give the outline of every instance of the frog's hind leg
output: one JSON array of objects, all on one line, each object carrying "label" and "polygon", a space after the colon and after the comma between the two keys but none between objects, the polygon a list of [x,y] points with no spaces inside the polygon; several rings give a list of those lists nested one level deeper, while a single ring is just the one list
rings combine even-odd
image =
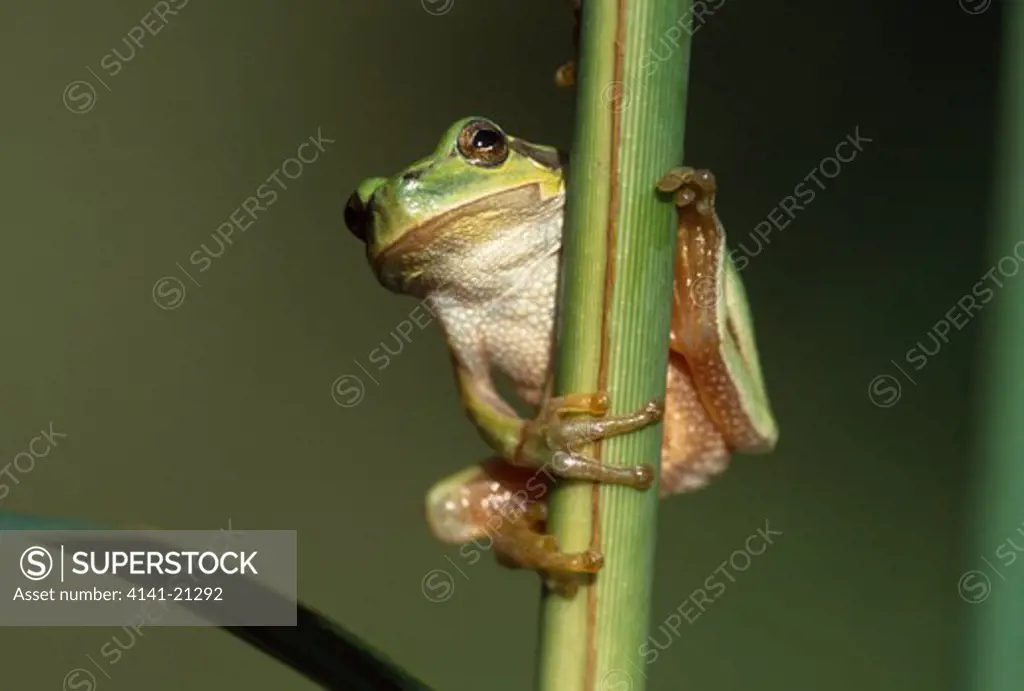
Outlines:
[{"label": "frog's hind leg", "polygon": [[662,497],[697,490],[707,485],[713,477],[726,470],[730,460],[730,451],[721,432],[708,413],[696,389],[688,366],[684,358],[676,352],[670,352],[667,372],[665,424],[663,430],[661,473],[659,492]]},{"label": "frog's hind leg", "polygon": [[716,211],[717,182],[709,170],[680,167],[671,170],[658,182],[658,190],[671,194],[677,209],[677,245],[670,338],[670,350],[683,358],[693,384],[730,449],[747,453],[761,453],[774,449],[778,433],[771,411],[758,358],[752,319],[741,278],[726,249],[726,233]]},{"label": "frog's hind leg", "polygon": [[556,538],[543,532],[546,516],[546,496],[550,488],[550,478],[545,471],[512,466],[499,458],[491,458],[443,480],[431,489],[427,497],[427,519],[433,534],[444,542],[461,543],[489,538],[498,560],[506,566],[531,569],[557,580],[572,574],[596,573],[603,564],[603,558],[594,549],[572,554],[560,551]]}]

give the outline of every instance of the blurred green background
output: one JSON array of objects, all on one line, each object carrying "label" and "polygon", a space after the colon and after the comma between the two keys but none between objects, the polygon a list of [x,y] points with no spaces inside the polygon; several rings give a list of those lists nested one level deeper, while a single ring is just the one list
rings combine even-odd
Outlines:
[{"label": "blurred green background", "polygon": [[[566,146],[574,95],[552,86],[553,69],[571,55],[571,15],[562,0],[242,1],[170,3],[179,13],[157,22],[149,0],[39,1],[0,7],[5,93],[0,305],[5,323],[0,464],[6,464],[48,425],[68,436],[28,473],[15,473],[3,509],[195,528],[298,529],[301,595],[439,690],[530,689],[534,673],[539,581],[482,559],[474,563],[431,538],[422,519],[423,494],[434,481],[487,453],[460,410],[442,338],[435,328],[415,329],[384,370],[368,360],[382,342],[396,350],[396,332],[417,303],[381,289],[340,217],[348,195],[362,176],[391,173],[430,151],[452,120],[485,114],[526,139]],[[961,625],[970,606],[995,606],[1005,582],[992,578],[992,599],[973,605],[957,594],[960,575],[997,558],[964,550],[976,363],[987,310],[974,313],[918,371],[907,359],[918,340],[934,352],[930,332],[991,267],[985,249],[993,158],[1000,6],[977,2],[726,2],[695,35],[686,162],[716,171],[720,209],[731,237],[754,248],[748,234],[850,133],[871,139],[751,261],[743,273],[754,306],[763,363],[782,433],[777,454],[740,460],[712,489],[662,505],[652,634],[663,649],[648,670],[651,689],[954,689],[960,684]],[[217,629],[148,629],[113,666],[98,653],[121,629],[0,629],[0,687],[55,690],[70,670],[100,662],[96,689],[305,689],[313,685]],[[188,258],[273,171],[316,131],[332,141],[259,219],[201,274]],[[783,534],[700,616],[667,638],[662,623],[765,523]],[[110,51],[147,16],[154,29],[114,76]],[[364,396],[353,408],[335,404],[332,383],[346,374],[361,378]],[[424,596],[422,579],[437,568],[449,572],[455,590],[441,603]],[[1020,584],[1024,565],[1001,572]]]}]

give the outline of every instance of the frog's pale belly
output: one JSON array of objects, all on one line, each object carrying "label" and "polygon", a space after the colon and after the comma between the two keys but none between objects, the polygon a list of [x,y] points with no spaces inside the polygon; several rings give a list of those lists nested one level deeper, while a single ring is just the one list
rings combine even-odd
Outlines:
[{"label": "frog's pale belly", "polygon": [[505,274],[501,290],[482,296],[434,294],[430,298],[431,308],[439,317],[448,342],[462,363],[478,376],[488,378],[494,368],[511,379],[526,403],[537,404],[546,382],[552,348],[558,264],[558,254],[554,254]]},{"label": "frog's pale belly", "polygon": [[509,377],[516,385],[521,397],[529,403],[537,405],[547,380],[553,347],[558,258],[557,254],[543,260],[535,266],[526,267],[511,290],[503,297],[491,302],[482,324],[483,336],[491,365]]},{"label": "frog's pale belly", "polygon": [[537,404],[546,382],[552,348],[562,220],[560,200],[549,200],[550,208],[529,223],[504,228],[484,242],[477,242],[470,251],[447,253],[448,261],[439,261],[432,280],[441,287],[428,296],[432,309],[438,316],[452,351],[463,365],[481,379],[489,379],[493,369],[511,378],[525,402]]}]

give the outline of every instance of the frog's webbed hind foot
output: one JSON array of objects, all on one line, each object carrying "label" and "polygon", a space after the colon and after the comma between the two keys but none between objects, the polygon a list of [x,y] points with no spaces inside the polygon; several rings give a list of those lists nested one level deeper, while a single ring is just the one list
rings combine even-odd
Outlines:
[{"label": "frog's webbed hind foot", "polygon": [[498,561],[507,567],[528,569],[540,572],[544,576],[550,585],[563,589],[575,580],[580,575],[597,573],[602,567],[604,562],[603,555],[596,550],[588,549],[581,552],[564,552],[560,550],[557,539],[552,535],[541,532],[543,521],[535,520],[537,516],[527,517],[517,525],[510,525],[509,529],[495,536],[494,542]]},{"label": "frog's webbed hind foot", "polygon": [[714,217],[714,206],[717,187],[715,178],[712,172],[706,169],[697,169],[681,166],[669,170],[658,183],[657,187],[661,192],[673,194],[673,201],[680,211],[692,210],[699,215],[710,219]]},{"label": "frog's webbed hind foot", "polygon": [[[571,87],[575,85],[577,80],[576,75],[577,66],[575,60],[570,60],[558,68],[555,75],[555,83],[560,87]],[[578,56],[580,25],[581,14],[582,8],[582,0],[569,0],[574,16],[573,41],[576,53]]]},{"label": "frog's webbed hind foot", "polygon": [[510,568],[522,568],[537,571],[544,579],[546,587],[567,597],[575,593],[581,580],[599,571],[604,563],[603,554],[591,548],[580,552],[564,552],[559,549],[557,539],[552,535],[540,533],[534,526],[524,525],[494,539],[498,562]]},{"label": "frog's webbed hind foot", "polygon": [[609,401],[606,393],[591,394],[573,394],[547,399],[537,417],[525,426],[520,456],[515,462],[525,465],[535,464],[544,454],[554,452],[549,462],[553,474],[566,479],[630,486],[637,489],[647,489],[653,481],[653,470],[648,464],[629,467],[604,465],[598,460],[584,455],[577,450],[590,443],[644,428],[661,420],[664,410],[663,404],[653,400],[639,410],[617,415],[608,415]]},{"label": "frog's webbed hind foot", "polygon": [[545,526],[546,504],[531,506],[519,520],[510,522],[505,530],[498,532],[495,536],[495,544],[500,562],[506,566],[560,574],[596,573],[603,565],[603,557],[598,551],[591,549],[576,553],[564,552],[560,550],[556,536],[541,532]]},{"label": "frog's webbed hind foot", "polygon": [[540,572],[551,586],[565,592],[572,592],[579,575],[596,573],[603,565],[603,556],[594,550],[571,553],[561,551],[556,538],[543,532],[547,509],[546,498],[551,478],[544,470],[534,470],[512,466],[499,458],[493,458],[444,479],[431,489],[427,498],[427,517],[432,533],[441,540],[454,543],[479,542],[483,549],[493,549],[499,562],[508,567],[523,568]]},{"label": "frog's webbed hind foot", "polygon": [[555,82],[557,86],[564,88],[569,88],[575,86],[576,82],[576,66],[575,61],[568,61],[556,69],[555,78]]}]

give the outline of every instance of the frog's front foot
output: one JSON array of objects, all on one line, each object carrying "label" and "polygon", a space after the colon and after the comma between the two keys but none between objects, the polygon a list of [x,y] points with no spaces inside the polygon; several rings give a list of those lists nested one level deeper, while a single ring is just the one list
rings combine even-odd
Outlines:
[{"label": "frog's front foot", "polygon": [[646,490],[654,480],[653,470],[650,465],[626,466],[609,466],[580,452],[580,448],[590,443],[643,428],[661,420],[664,410],[663,403],[651,401],[640,410],[620,415],[607,415],[609,403],[607,394],[574,394],[548,399],[535,419],[525,425],[515,464],[549,467],[554,475],[566,479],[623,485]]}]

